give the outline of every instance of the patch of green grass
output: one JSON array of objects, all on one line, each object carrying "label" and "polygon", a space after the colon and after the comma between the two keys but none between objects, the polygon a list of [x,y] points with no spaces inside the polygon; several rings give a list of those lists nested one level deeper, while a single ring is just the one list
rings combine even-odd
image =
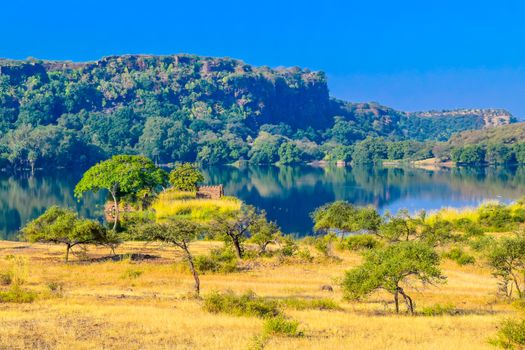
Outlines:
[{"label": "patch of green grass", "polygon": [[135,269],[130,267],[122,274],[121,278],[124,279],[136,279],[140,277],[143,273],[143,271],[141,270]]},{"label": "patch of green grass", "polygon": [[459,247],[453,247],[447,252],[443,254],[443,257],[450,259],[462,266],[464,265],[471,264],[475,264],[475,257],[465,252]]},{"label": "patch of green grass", "polygon": [[199,256],[195,257],[195,265],[197,270],[201,273],[205,273],[209,272],[216,273],[220,272],[223,273],[229,273],[234,272],[238,270],[237,262],[237,258],[233,250],[225,248],[211,250],[210,256]]},{"label": "patch of green grass", "polygon": [[17,285],[13,285],[12,287],[4,291],[0,291],[0,302],[11,303],[30,303],[34,301],[39,295],[35,292],[27,289],[24,289]]},{"label": "patch of green grass", "polygon": [[326,298],[318,299],[309,299],[291,298],[287,298],[280,301],[280,304],[285,307],[297,310],[307,310],[311,309],[316,310],[340,310],[342,309],[334,300]]},{"label": "patch of green grass", "polygon": [[264,333],[270,335],[284,336],[291,337],[297,337],[302,335],[302,333],[299,329],[299,321],[287,319],[282,316],[278,316],[271,318],[267,319],[264,324]]},{"label": "patch of green grass", "polygon": [[423,307],[420,313],[425,316],[434,316],[449,315],[453,315],[457,313],[456,307],[452,304],[436,304],[431,306]]},{"label": "patch of green grass", "polygon": [[241,295],[237,295],[230,291],[224,293],[214,292],[204,297],[204,307],[208,312],[215,313],[225,313],[240,316],[252,316],[264,318],[274,317],[280,314],[280,311],[276,302],[259,297],[252,292],[248,292]]}]

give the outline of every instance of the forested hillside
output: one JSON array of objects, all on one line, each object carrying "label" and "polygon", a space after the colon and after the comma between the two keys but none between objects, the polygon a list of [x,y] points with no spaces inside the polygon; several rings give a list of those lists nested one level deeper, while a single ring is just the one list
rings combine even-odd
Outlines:
[{"label": "forested hillside", "polygon": [[353,144],[369,137],[382,137],[390,141],[410,140],[447,140],[453,132],[513,122],[512,116],[503,110],[468,110],[416,113],[402,112],[373,103],[350,103],[330,98],[326,78],[323,73],[299,68],[283,68],[253,67],[235,59],[202,57],[190,55],[156,56],[133,55],[107,57],[95,62],[81,63],[30,60],[26,61],[0,60],[0,166],[21,168],[89,164],[117,153],[143,154],[160,163],[179,161],[198,161],[204,163],[226,163],[244,159],[259,163],[289,163],[319,159],[349,159]]}]

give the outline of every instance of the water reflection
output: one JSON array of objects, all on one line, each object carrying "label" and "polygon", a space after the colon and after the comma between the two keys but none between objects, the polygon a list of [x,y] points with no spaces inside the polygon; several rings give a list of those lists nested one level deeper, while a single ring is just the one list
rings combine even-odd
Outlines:
[{"label": "water reflection", "polygon": [[[423,209],[432,210],[447,206],[474,206],[487,199],[514,200],[525,196],[525,167],[462,168],[429,170],[406,168],[339,168],[335,167],[319,168],[307,166],[282,167],[272,166],[221,166],[203,169],[207,184],[225,184],[225,193],[239,197],[248,203],[266,210],[270,218],[277,221],[285,232],[304,234],[310,232],[312,224],[309,214],[320,205],[334,200],[343,199],[359,205],[372,204],[382,211],[389,210],[394,212],[401,208],[407,208],[412,211]],[[102,216],[102,204],[106,198],[104,193],[94,196],[88,196],[81,202],[77,202],[73,196],[73,188],[82,175],[82,171],[60,171],[48,173],[38,173],[34,176],[0,174],[0,237],[12,239],[20,227],[29,220],[41,214],[45,209],[54,204],[76,208],[84,217],[98,218]]]}]

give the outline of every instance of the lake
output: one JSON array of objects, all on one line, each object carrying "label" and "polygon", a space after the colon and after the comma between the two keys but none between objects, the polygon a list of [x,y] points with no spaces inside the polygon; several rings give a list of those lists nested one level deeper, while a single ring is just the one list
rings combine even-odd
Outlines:
[{"label": "lake", "polygon": [[[498,200],[506,202],[525,197],[525,167],[495,167],[428,170],[412,168],[353,168],[298,166],[247,166],[222,166],[203,168],[207,184],[223,184],[227,195],[237,196],[246,202],[265,210],[271,220],[276,220],[285,233],[307,234],[311,232],[312,224],[310,213],[319,206],[335,200],[346,200],[357,205],[373,205],[383,212],[387,210],[395,212],[404,207],[413,212],[423,209],[430,211],[449,206],[456,207],[475,206],[487,200]],[[83,217],[101,218],[106,194],[88,195],[79,203],[73,196],[74,187],[83,174],[81,170],[63,170],[49,172],[37,172],[33,177],[26,173],[14,175],[0,172],[0,239],[16,239],[17,232],[24,223],[40,215],[51,205],[67,206],[77,209]]]}]

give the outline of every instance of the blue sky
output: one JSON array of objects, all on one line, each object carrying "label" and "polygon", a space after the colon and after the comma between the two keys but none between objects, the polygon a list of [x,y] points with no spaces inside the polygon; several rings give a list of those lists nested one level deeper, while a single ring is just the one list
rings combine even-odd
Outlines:
[{"label": "blue sky", "polygon": [[466,107],[494,107],[507,108],[518,117],[525,116],[525,1],[446,0],[322,1],[230,1],[226,0],[176,1],[113,1],[13,0],[2,3],[0,57],[23,59],[30,56],[45,59],[94,60],[106,55],[132,53],[168,54],[185,52],[213,56],[227,56],[241,59],[250,64],[275,66],[300,66],[328,73],[331,95],[353,101],[375,101],[404,110],[417,110]]}]

